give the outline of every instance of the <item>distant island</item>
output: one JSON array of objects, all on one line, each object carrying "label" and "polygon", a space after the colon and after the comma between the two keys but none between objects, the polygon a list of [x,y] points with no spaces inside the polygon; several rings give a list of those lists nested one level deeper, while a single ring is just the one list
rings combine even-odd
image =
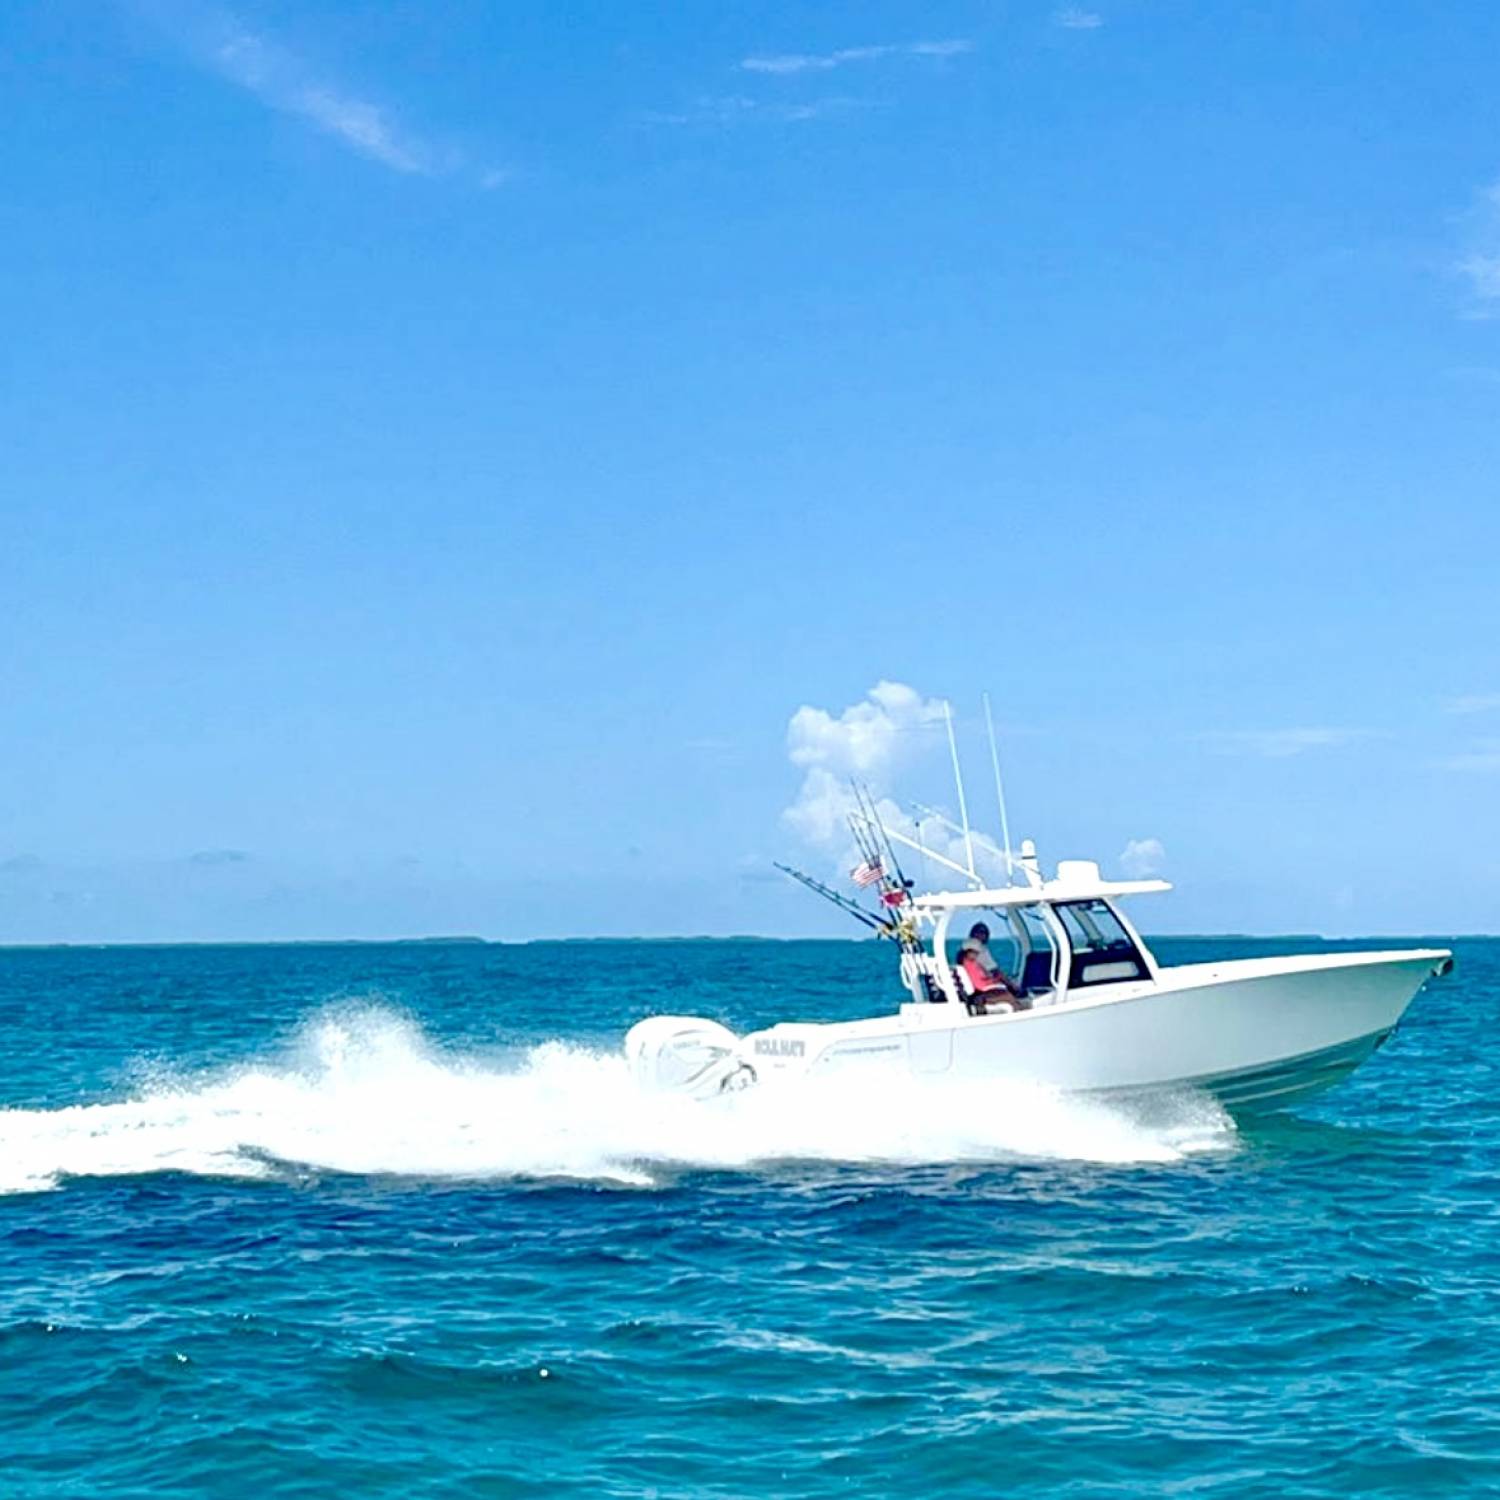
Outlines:
[{"label": "distant island", "polygon": [[[646,945],[653,944],[698,945],[718,943],[761,944],[802,943],[862,943],[883,941],[878,936],[787,936],[756,934],[677,934],[646,936],[616,935],[576,935],[507,939],[460,934],[381,938],[185,939],[80,941],[70,942],[0,942],[0,952],[175,948],[348,947],[412,947],[572,945]],[[1147,942],[1217,942],[1337,944],[1498,941],[1500,934],[1472,933],[1443,934],[1417,933],[1328,937],[1310,933],[1169,933],[1143,934]]]}]

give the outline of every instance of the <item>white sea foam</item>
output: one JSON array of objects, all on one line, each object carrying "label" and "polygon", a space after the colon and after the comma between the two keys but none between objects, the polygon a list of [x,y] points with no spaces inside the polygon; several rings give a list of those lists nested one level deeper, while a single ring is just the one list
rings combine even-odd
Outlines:
[{"label": "white sea foam", "polygon": [[459,1054],[436,1047],[414,1022],[380,1006],[318,1014],[278,1058],[195,1079],[162,1081],[121,1102],[45,1110],[0,1110],[0,1193],[54,1188],[62,1179],[177,1171],[211,1176],[254,1177],[284,1172],[287,1165],[354,1173],[482,1179],[556,1177],[650,1185],[667,1165],[738,1169],[784,1160],[899,1163],[978,1162],[1028,1156],[1108,1163],[1169,1162],[1231,1145],[1235,1127],[1212,1102],[1197,1096],[1158,1102],[1149,1115],[1040,1088],[883,1078],[820,1080],[815,1086],[740,1093],[707,1104],[639,1089],[621,1056],[552,1041],[504,1059]]}]

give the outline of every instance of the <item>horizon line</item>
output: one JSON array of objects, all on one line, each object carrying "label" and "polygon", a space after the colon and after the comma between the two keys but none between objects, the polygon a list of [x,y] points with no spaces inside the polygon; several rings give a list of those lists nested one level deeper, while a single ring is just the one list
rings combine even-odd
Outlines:
[{"label": "horizon line", "polygon": [[[727,942],[785,943],[804,942],[862,944],[882,941],[877,937],[840,937],[812,935],[679,933],[675,934],[581,934],[519,938],[493,938],[469,934],[369,937],[133,939],[18,940],[0,941],[0,952],[118,949],[395,946],[422,947],[527,946],[572,943],[672,943]],[[1500,933],[1474,932],[1369,932],[1338,936],[1307,932],[1196,931],[1142,933],[1145,942],[1191,940],[1352,942],[1367,941],[1500,941]]]}]

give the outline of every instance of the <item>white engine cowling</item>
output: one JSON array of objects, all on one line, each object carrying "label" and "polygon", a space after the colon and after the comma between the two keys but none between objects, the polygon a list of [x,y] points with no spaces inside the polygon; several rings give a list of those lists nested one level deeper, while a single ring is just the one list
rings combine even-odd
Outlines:
[{"label": "white engine cowling", "polygon": [[646,1088],[687,1093],[696,1097],[709,1097],[747,1087],[756,1081],[755,1070],[740,1057],[740,1039],[726,1027],[709,1019],[679,1016],[655,1016],[638,1023],[626,1034],[625,1054],[638,1084]]}]

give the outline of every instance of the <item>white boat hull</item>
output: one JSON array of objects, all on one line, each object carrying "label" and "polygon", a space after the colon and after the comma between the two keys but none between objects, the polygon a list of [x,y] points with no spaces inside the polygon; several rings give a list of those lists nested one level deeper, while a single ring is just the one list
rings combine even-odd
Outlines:
[{"label": "white boat hull", "polygon": [[[1206,1089],[1234,1109],[1277,1109],[1340,1081],[1386,1040],[1426,979],[1452,965],[1446,951],[1421,950],[1238,961],[1161,969],[1151,981],[1100,986],[1071,995],[1063,1004],[1005,1015],[972,1016],[955,1004],[904,1004],[895,1015],[843,1023],[786,1023],[740,1038],[722,1030],[722,1067],[695,1070],[695,1092],[786,1081],[853,1069],[892,1068],[925,1076],[1039,1082],[1068,1091],[1120,1093],[1188,1087]],[[636,1027],[626,1045],[641,1076],[662,1078],[674,1025],[687,1019],[662,1017]],[[702,1048],[704,1023],[696,1022],[695,1043]]]}]

